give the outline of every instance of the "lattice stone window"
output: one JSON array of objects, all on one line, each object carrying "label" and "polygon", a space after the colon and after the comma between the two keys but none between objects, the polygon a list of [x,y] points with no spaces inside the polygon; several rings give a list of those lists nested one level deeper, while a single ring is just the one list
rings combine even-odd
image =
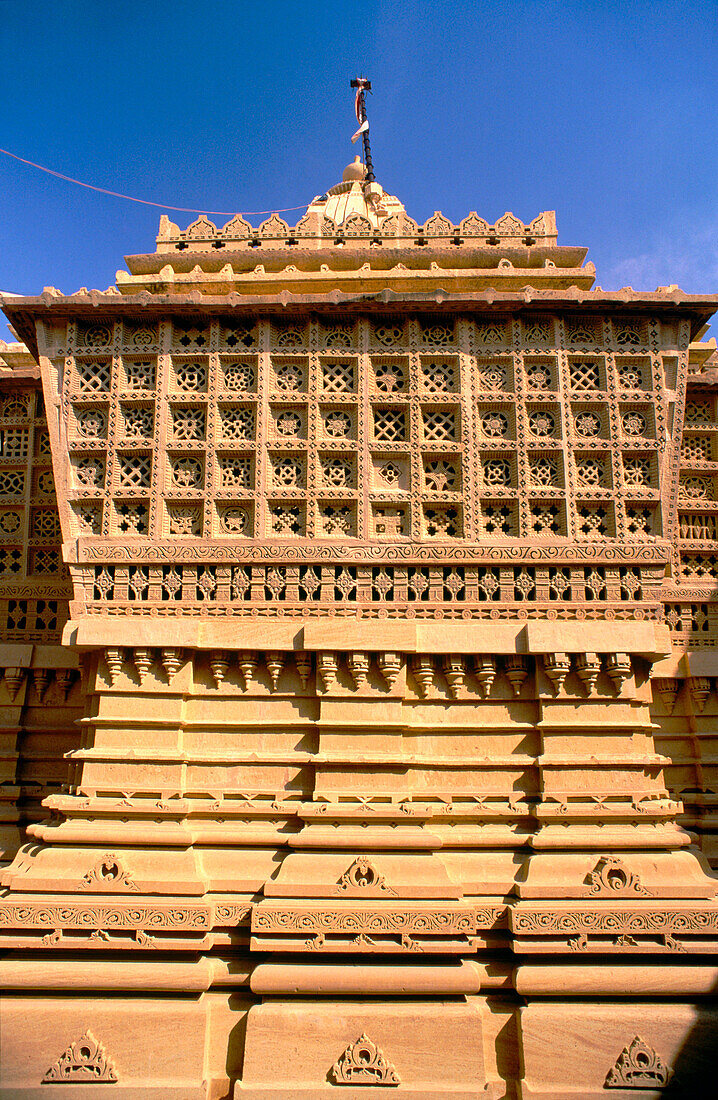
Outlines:
[{"label": "lattice stone window", "polygon": [[124,405],[122,409],[123,423],[123,437],[130,440],[143,440],[151,439],[154,431],[154,413],[151,408],[130,406]]},{"label": "lattice stone window", "polygon": [[322,345],[326,348],[349,350],[353,346],[355,339],[355,327],[353,323],[348,323],[344,324],[339,324],[322,326]]},{"label": "lattice stone window", "polygon": [[566,324],[567,339],[568,343],[577,346],[595,345],[598,341],[596,323],[593,319],[577,319],[567,319]]},{"label": "lattice stone window", "polygon": [[373,411],[374,415],[374,439],[386,442],[401,442],[406,440],[406,413],[403,409],[375,407]]},{"label": "lattice stone window", "polygon": [[147,601],[149,598],[149,584],[148,567],[144,566],[135,566],[130,568],[129,572],[128,587],[128,598],[132,601]]},{"label": "lattice stone window", "polygon": [[116,523],[118,532],[133,535],[142,535],[147,534],[148,526],[148,506],[144,503],[123,502],[115,504],[116,516]]},{"label": "lattice stone window", "polygon": [[553,320],[549,318],[526,319],[523,323],[524,339],[527,345],[532,346],[551,343],[553,336]]},{"label": "lattice stone window", "polygon": [[334,488],[344,488],[354,486],[354,458],[334,456],[323,458],[321,464],[322,481],[327,486]]},{"label": "lattice stone window", "polygon": [[416,567],[408,569],[408,596],[409,600],[427,602],[430,598],[431,583],[429,570],[427,568]]},{"label": "lattice stone window", "polygon": [[624,435],[632,437],[645,437],[647,432],[647,424],[645,415],[636,410],[629,410],[623,414],[621,423]]},{"label": "lattice stone window", "polygon": [[173,341],[175,345],[187,349],[204,349],[209,347],[210,339],[210,330],[209,326],[199,326],[189,323],[175,322],[173,329]]},{"label": "lattice stone window", "polygon": [[589,392],[601,389],[601,374],[599,365],[596,361],[584,360],[574,360],[569,362],[570,387],[573,392]]},{"label": "lattice stone window", "polygon": [[109,391],[111,382],[111,359],[85,360],[77,359],[76,366],[78,390],[82,393],[105,392]]},{"label": "lattice stone window", "polygon": [[399,322],[379,321],[372,324],[371,335],[372,342],[383,347],[391,347],[404,342],[404,328],[402,323]]},{"label": "lattice stone window", "polygon": [[541,392],[554,390],[555,386],[552,367],[546,363],[536,362],[534,363],[528,362],[525,366],[527,388],[531,391]]},{"label": "lattice stone window", "polygon": [[430,459],[425,458],[424,463],[425,483],[427,490],[438,492],[454,492],[460,488],[459,459]]},{"label": "lattice stone window", "polygon": [[35,538],[53,540],[60,537],[60,527],[58,514],[54,508],[33,509],[31,521],[31,537]]},{"label": "lattice stone window", "polygon": [[275,503],[269,508],[271,534],[281,537],[302,537],[305,532],[305,522],[303,505],[291,502]]},{"label": "lattice stone window", "polygon": [[202,489],[204,480],[204,472],[202,459],[192,456],[183,455],[170,458],[171,483],[173,488],[186,489]]},{"label": "lattice stone window", "polygon": [[619,359],[616,364],[621,389],[625,391],[636,390],[644,390],[646,382],[646,377],[643,365],[635,360]]},{"label": "lattice stone window", "polygon": [[528,422],[528,427],[530,434],[537,438],[549,438],[556,435],[557,424],[555,415],[544,409],[539,409],[529,413]]},{"label": "lattice stone window", "polygon": [[119,454],[118,459],[119,489],[149,489],[151,480],[152,458],[150,454]]},{"label": "lattice stone window", "polygon": [[454,327],[451,321],[435,319],[428,320],[420,320],[420,337],[423,344],[438,347],[447,347],[452,345],[454,341]]},{"label": "lattice stone window", "polygon": [[502,344],[507,342],[507,326],[505,321],[497,321],[481,323],[476,325],[476,336],[478,343],[483,345]]},{"label": "lattice stone window", "polygon": [[576,413],[574,423],[576,435],[580,438],[595,438],[601,435],[602,427],[602,423],[601,416],[597,413],[586,411],[581,411]]},{"label": "lattice stone window", "polygon": [[556,502],[542,502],[536,501],[531,503],[530,512],[529,526],[533,535],[544,537],[550,535],[561,534],[561,505]]},{"label": "lattice stone window", "polygon": [[301,324],[276,324],[272,326],[272,337],[274,345],[280,349],[298,349],[304,346],[306,333],[305,326]]},{"label": "lattice stone window", "polygon": [[10,419],[21,420],[28,419],[31,415],[29,404],[28,397],[24,395],[9,395],[4,397],[0,403],[0,415],[5,419]]},{"label": "lattice stone window", "polygon": [[633,568],[627,567],[622,567],[619,572],[621,599],[638,600],[642,599],[643,593],[639,572]]},{"label": "lattice stone window", "polygon": [[78,485],[82,487],[93,488],[100,488],[104,487],[105,475],[105,464],[104,459],[98,456],[84,456],[76,459],[74,467],[75,471],[75,478]]},{"label": "lattice stone window", "polygon": [[516,512],[515,505],[511,503],[498,501],[500,502],[484,502],[482,507],[483,517],[483,528],[485,533],[490,536],[503,536],[514,537],[517,531]]},{"label": "lattice stone window", "polygon": [[35,435],[35,459],[51,458],[51,448],[49,435],[46,431],[37,429]]},{"label": "lattice stone window", "polygon": [[76,422],[78,435],[85,439],[100,439],[106,437],[107,419],[105,412],[100,409],[94,408],[81,408],[76,410]]},{"label": "lattice stone window", "polygon": [[24,552],[18,548],[6,547],[0,547],[0,575],[13,575],[21,573],[23,569]]},{"label": "lattice stone window", "polygon": [[402,467],[395,462],[389,460],[379,465],[377,469],[378,477],[384,487],[391,489],[395,489],[400,487],[402,478]]},{"label": "lattice stone window", "polygon": [[652,479],[651,477],[652,461],[650,457],[645,457],[635,456],[629,457],[624,455],[623,459],[624,481],[626,485],[641,487],[650,487]]},{"label": "lattice stone window", "polygon": [[714,541],[718,540],[718,513],[700,513],[688,514],[682,513],[679,518],[679,538],[687,540],[701,540]]},{"label": "lattice stone window", "polygon": [[299,591],[300,599],[312,601],[313,600],[319,600],[321,596],[321,578],[320,573],[311,566],[302,566],[299,572],[299,583],[298,587]]},{"label": "lattice stone window", "polygon": [[604,459],[597,456],[587,456],[576,459],[576,465],[577,483],[580,488],[596,488],[605,486],[606,482],[606,463]]},{"label": "lattice stone window", "polygon": [[431,360],[422,362],[422,381],[425,390],[429,392],[448,392],[456,390],[458,373],[456,364],[450,361]]},{"label": "lattice stone window", "polygon": [[320,503],[318,507],[318,525],[322,535],[333,537],[350,537],[357,533],[353,505],[334,503]]},{"label": "lattice stone window", "polygon": [[684,422],[688,425],[698,424],[703,425],[712,423],[714,418],[710,402],[706,401],[694,401],[686,402]]},{"label": "lattice stone window", "polygon": [[253,531],[252,514],[249,506],[241,506],[236,504],[219,509],[218,515],[220,532],[225,535],[248,538],[252,536]]},{"label": "lattice stone window", "polygon": [[172,434],[174,439],[178,441],[198,441],[205,439],[205,428],[206,414],[204,409],[199,408],[174,406],[172,410]]},{"label": "lattice stone window", "polygon": [[535,570],[524,567],[515,567],[513,571],[514,577],[514,599],[519,602],[531,602],[536,600]]},{"label": "lattice stone window", "polygon": [[199,505],[189,504],[167,504],[169,535],[183,537],[201,535],[202,524],[201,509]]},{"label": "lattice stone window", "polygon": [[510,381],[509,369],[507,365],[500,362],[489,362],[480,365],[478,373],[478,380],[479,388],[485,391],[504,391],[508,389]]},{"label": "lattice stone window", "polygon": [[426,441],[437,442],[454,442],[457,438],[457,418],[454,410],[434,410],[422,409],[423,435]]},{"label": "lattice stone window", "polygon": [[355,364],[351,361],[333,361],[322,362],[322,381],[323,391],[327,393],[352,393],[355,388]]},{"label": "lattice stone window", "polygon": [[559,483],[559,469],[558,460],[544,455],[532,455],[529,460],[529,477],[532,486],[543,487],[556,487]]},{"label": "lattice stone window", "polygon": [[427,536],[431,538],[458,538],[462,536],[462,527],[460,510],[454,506],[424,506],[424,523]]},{"label": "lattice stone window", "polygon": [[54,480],[51,471],[44,471],[37,474],[36,485],[36,491],[38,495],[45,496],[54,496],[55,492]]},{"label": "lattice stone window", "polygon": [[712,444],[712,437],[708,435],[687,435],[683,437],[681,448],[681,457],[688,461],[711,461],[713,453]]},{"label": "lattice stone window", "polygon": [[272,483],[279,488],[292,488],[303,486],[305,481],[304,463],[298,456],[273,456],[272,461]]},{"label": "lattice stone window", "polygon": [[7,470],[0,470],[0,495],[15,497],[23,495],[25,487],[25,475],[23,471]]},{"label": "lattice stone window", "polygon": [[78,503],[73,506],[80,534],[91,535],[97,535],[101,534],[102,524],[102,508],[100,504],[82,502],[84,503]]},{"label": "lattice stone window", "polygon": [[252,488],[252,461],[250,455],[219,455],[218,462],[221,488]]},{"label": "lattice stone window", "polygon": [[34,549],[31,554],[31,560],[30,571],[34,574],[56,574],[60,571],[61,563],[60,553],[58,549],[50,548]]},{"label": "lattice stone window", "polygon": [[158,332],[156,327],[145,324],[141,324],[135,327],[125,328],[125,341],[127,345],[135,349],[139,349],[146,350],[158,344]]},{"label": "lattice stone window", "polygon": [[377,391],[388,394],[397,393],[404,389],[406,382],[406,371],[403,365],[395,361],[375,361],[373,365],[374,369],[374,380]]},{"label": "lattice stone window", "polygon": [[584,567],[584,594],[587,601],[601,600],[606,598],[606,586],[605,569],[601,567]]},{"label": "lattice stone window", "polygon": [[304,412],[297,409],[284,409],[280,408],[274,410],[274,429],[277,437],[290,441],[296,441],[305,437],[304,418]]},{"label": "lattice stone window", "polygon": [[255,434],[255,412],[253,408],[235,407],[221,407],[219,411],[220,415],[220,434],[223,439],[244,442],[250,442],[254,440]]},{"label": "lattice stone window", "polygon": [[274,376],[274,384],[276,389],[282,392],[300,392],[304,387],[304,370],[301,364],[293,361],[285,362],[273,362]]},{"label": "lattice stone window", "polygon": [[715,483],[713,477],[687,476],[682,476],[680,482],[679,491],[681,496],[688,499],[715,500]]},{"label": "lattice stone window", "polygon": [[569,601],[571,598],[571,592],[570,569],[560,567],[549,569],[549,600],[556,601]]},{"label": "lattice stone window", "polygon": [[508,417],[505,413],[496,411],[489,411],[484,413],[481,419],[481,425],[483,433],[487,438],[506,438],[509,433],[509,421]]},{"label": "lattice stone window", "polygon": [[175,386],[179,392],[200,392],[205,390],[207,385],[207,364],[195,361],[174,362],[174,368]]},{"label": "lattice stone window", "polygon": [[224,345],[231,348],[251,348],[256,346],[256,340],[254,326],[231,322],[222,326],[221,331],[221,340]]},{"label": "lattice stone window", "polygon": [[611,517],[608,505],[598,504],[592,505],[584,504],[577,507],[577,526],[579,537],[587,538],[600,537],[607,537],[611,532]]},{"label": "lattice stone window", "polygon": [[131,389],[145,391],[154,389],[156,382],[156,364],[154,359],[142,359],[130,360],[124,359],[123,364],[127,386]]},{"label": "lattice stone window", "polygon": [[639,504],[626,504],[626,528],[629,535],[640,538],[653,535],[655,533],[655,509]]},{"label": "lattice stone window", "polygon": [[393,504],[373,504],[372,508],[373,532],[377,537],[385,538],[402,537],[409,534],[409,530],[407,512],[404,506]]},{"label": "lattice stone window", "polygon": [[641,346],[645,342],[642,323],[640,321],[630,322],[622,322],[614,321],[614,335],[616,343],[620,347],[634,347]]},{"label": "lattice stone window", "polygon": [[681,575],[688,580],[697,579],[703,580],[708,579],[718,579],[718,558],[714,555],[708,555],[704,554],[696,555],[691,555],[683,554],[681,558]]},{"label": "lattice stone window", "polygon": [[17,460],[26,459],[28,454],[29,440],[29,433],[27,429],[21,428],[4,428],[0,442],[1,447],[0,455],[3,459],[12,460]]},{"label": "lattice stone window", "polygon": [[22,525],[23,512],[7,510],[0,512],[0,535],[10,537],[18,532]]},{"label": "lattice stone window", "polygon": [[86,326],[78,325],[78,341],[86,347],[107,347],[110,343],[112,336],[112,326],[110,322],[106,324],[98,324]]},{"label": "lattice stone window", "polygon": [[253,364],[242,361],[232,361],[222,363],[222,379],[225,390],[240,393],[249,393],[254,390],[256,383],[256,372]]},{"label": "lattice stone window", "polygon": [[479,601],[497,601],[501,599],[500,583],[497,569],[491,568],[479,568],[477,572],[477,581],[478,597]]}]

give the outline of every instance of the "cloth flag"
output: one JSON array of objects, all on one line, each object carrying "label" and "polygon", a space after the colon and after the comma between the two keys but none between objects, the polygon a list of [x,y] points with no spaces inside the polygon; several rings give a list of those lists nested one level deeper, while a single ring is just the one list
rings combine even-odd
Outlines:
[{"label": "cloth flag", "polygon": [[369,122],[365,112],[364,97],[364,93],[367,81],[359,79],[357,82],[357,87],[355,99],[355,111],[357,119],[360,124],[359,128],[351,138],[352,144],[356,142],[362,134],[369,131]]}]

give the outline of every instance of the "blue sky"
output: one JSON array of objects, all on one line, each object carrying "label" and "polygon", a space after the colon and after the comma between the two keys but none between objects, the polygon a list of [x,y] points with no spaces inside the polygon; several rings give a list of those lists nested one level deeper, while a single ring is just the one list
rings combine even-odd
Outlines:
[{"label": "blue sky", "polygon": [[[546,208],[557,210],[560,242],[588,246],[602,287],[648,289],[674,282],[690,293],[718,291],[718,169],[716,153],[718,3],[688,0],[583,2],[347,0],[212,0],[0,0],[1,147],[98,186],[173,205],[241,212],[300,205],[336,182],[356,151],[349,140],[354,124],[349,78],[361,70],[374,81],[369,103],[376,177],[421,222],[437,208],[456,221],[473,209],[491,221],[508,209],[527,221]],[[86,191],[0,156],[0,290],[32,294],[51,284],[69,293],[81,286],[107,288],[125,253],[152,251],[160,211]],[[193,215],[171,215],[184,226]]]}]

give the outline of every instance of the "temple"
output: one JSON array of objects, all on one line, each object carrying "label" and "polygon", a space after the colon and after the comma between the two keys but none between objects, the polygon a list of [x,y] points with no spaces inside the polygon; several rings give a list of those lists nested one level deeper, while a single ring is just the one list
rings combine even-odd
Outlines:
[{"label": "temple", "polygon": [[421,226],[355,160],[293,227],[274,214],[256,228],[238,215],[221,228],[202,216],[183,231],[163,215],[154,252],[130,256],[109,290],[1,299],[18,341],[0,346],[0,848],[1,1100],[84,1100],[98,1086],[116,1100],[379,1100],[406,1095],[413,1100],[572,1100],[706,1096],[716,1044],[718,803],[718,359],[714,342],[701,342],[718,297],[598,288],[585,248],[560,245],[552,211],[524,223],[508,212],[492,225],[473,212],[456,225],[437,212]]}]

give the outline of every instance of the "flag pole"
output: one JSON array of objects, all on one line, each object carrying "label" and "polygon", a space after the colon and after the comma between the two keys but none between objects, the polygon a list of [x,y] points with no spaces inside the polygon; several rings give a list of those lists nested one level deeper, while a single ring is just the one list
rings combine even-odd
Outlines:
[{"label": "flag pole", "polygon": [[[371,82],[363,77],[359,77],[350,81],[350,86],[357,90],[356,104],[357,108],[357,117],[361,127],[367,122],[365,98],[365,92],[371,92]],[[362,131],[365,167],[366,169],[365,182],[374,184],[375,180],[370,144],[369,131],[368,127]]]}]

